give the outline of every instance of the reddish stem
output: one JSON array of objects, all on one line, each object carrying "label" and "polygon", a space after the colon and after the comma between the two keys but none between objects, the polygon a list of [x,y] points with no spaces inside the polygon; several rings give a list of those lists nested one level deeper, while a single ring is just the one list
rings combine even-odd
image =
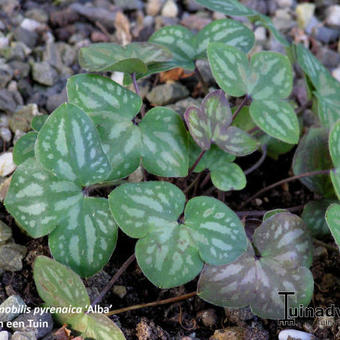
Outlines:
[{"label": "reddish stem", "polygon": [[189,169],[188,176],[190,176],[193,172],[200,161],[204,155],[207,150],[202,150],[195,162],[191,168]]}]

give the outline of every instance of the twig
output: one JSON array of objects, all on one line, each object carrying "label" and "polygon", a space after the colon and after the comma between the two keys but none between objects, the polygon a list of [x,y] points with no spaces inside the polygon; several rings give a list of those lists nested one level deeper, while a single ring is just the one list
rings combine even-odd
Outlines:
[{"label": "twig", "polygon": [[290,177],[279,181],[264,188],[259,191],[244,202],[242,203],[240,207],[242,208],[254,199],[266,192],[282,184],[293,181],[297,179],[319,175],[326,174],[330,174],[328,173],[332,170],[319,170],[317,171],[307,172],[299,175]]},{"label": "twig", "polygon": [[191,190],[191,189],[199,180],[202,174],[203,173],[199,173],[196,177],[187,188],[182,191],[186,194]]},{"label": "twig", "polygon": [[202,188],[207,184],[211,177],[210,171],[209,171],[201,183],[200,188]]},{"label": "twig", "polygon": [[189,169],[188,176],[190,176],[193,172],[200,161],[204,155],[207,150],[202,150],[195,162],[191,168]]},{"label": "twig", "polygon": [[117,281],[127,268],[135,259],[135,254],[132,254],[123,264],[120,268],[115,274],[110,281],[104,288],[100,294],[98,296],[92,303],[91,306],[93,307],[99,303],[106,294],[112,287],[116,281]]},{"label": "twig", "polygon": [[207,95],[209,93],[209,89],[207,84],[204,79],[201,73],[197,67],[196,65],[195,68],[195,72],[199,80],[202,85],[203,92]]},{"label": "twig", "polygon": [[248,95],[246,95],[237,109],[234,113],[232,119],[233,120],[235,119],[238,114],[246,104],[249,98]]},{"label": "twig", "polygon": [[166,299],[164,300],[156,301],[149,303],[136,305],[123,308],[115,310],[113,310],[105,314],[107,316],[114,315],[128,311],[144,308],[149,307],[157,306],[180,301],[188,299],[197,295],[197,293],[196,292],[192,292],[187,294],[171,298]]},{"label": "twig", "polygon": [[249,134],[251,134],[261,129],[257,126],[254,127],[246,132]]},{"label": "twig", "polygon": [[263,145],[262,148],[262,153],[261,157],[253,166],[248,169],[244,171],[245,175],[247,175],[251,173],[261,166],[265,159],[267,154],[267,145]]}]

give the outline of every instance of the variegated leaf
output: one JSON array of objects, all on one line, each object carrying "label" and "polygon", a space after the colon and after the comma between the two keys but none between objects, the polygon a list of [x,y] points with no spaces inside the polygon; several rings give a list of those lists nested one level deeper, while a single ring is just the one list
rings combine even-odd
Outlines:
[{"label": "variegated leaf", "polygon": [[29,158],[34,157],[34,147],[37,137],[37,132],[28,132],[28,133],[21,137],[15,144],[13,151],[13,159],[16,165],[19,165]]},{"label": "variegated leaf", "polygon": [[84,197],[79,203],[66,210],[64,218],[60,221],[58,226],[49,236],[49,246],[52,254],[56,260],[70,267],[82,277],[89,277],[101,270],[109,260],[115,248],[117,240],[117,227],[110,212],[107,199],[90,197]]},{"label": "variegated leaf", "polygon": [[208,49],[208,55],[213,74],[220,87],[230,95],[238,97],[246,94],[253,99],[250,109],[251,116],[255,123],[268,134],[283,141],[293,144],[298,143],[299,132],[298,121],[293,109],[289,103],[283,101],[284,98],[288,97],[292,89],[292,69],[288,58],[278,53],[270,52],[261,52],[254,54],[249,65],[246,55],[237,48],[217,43],[211,43]]},{"label": "variegated leaf", "polygon": [[89,276],[99,271],[108,261],[115,247],[117,236],[117,228],[111,216],[106,199],[84,197],[81,187],[74,183],[55,176],[41,167],[34,159],[30,158],[18,167],[13,176],[5,202],[5,206],[23,229],[31,236],[36,238],[49,234],[49,243],[53,256],[63,263],[67,264],[80,275]]},{"label": "variegated leaf", "polygon": [[67,267],[45,256],[38,256],[34,262],[33,275],[36,287],[39,295],[48,306],[59,307],[78,307],[82,310],[82,314],[72,313],[60,313],[55,315],[60,323],[68,323],[73,319],[81,317],[90,303],[86,288],[79,276]]},{"label": "variegated leaf", "polygon": [[244,156],[248,155],[252,153],[257,149],[259,145],[256,139],[249,134],[245,131],[234,126],[229,126],[225,131],[225,133],[221,133],[218,139],[216,139],[216,143],[220,148],[229,153],[233,155],[240,156]]},{"label": "variegated leaf", "polygon": [[307,49],[303,45],[299,44],[296,48],[297,59],[299,64],[312,83],[316,91],[314,94],[316,96],[318,103],[318,116],[323,126],[332,127],[337,120],[340,119],[340,83],[335,79],[332,76],[329,72],[315,56]]},{"label": "variegated leaf", "polygon": [[112,180],[126,177],[134,171],[140,164],[140,149],[141,135],[138,127],[132,123],[132,119],[138,114],[142,104],[141,98],[137,95],[108,78],[97,75],[89,74],[82,74],[71,77],[68,81],[67,86],[68,98],[70,102],[78,106],[91,117],[97,128],[103,148],[112,166],[112,171],[108,179]]},{"label": "variegated leaf", "polygon": [[76,183],[80,185],[84,186],[104,181],[111,172],[111,167],[102,149],[98,134],[92,121],[80,108],[72,104],[63,104],[51,114],[39,132],[35,146],[35,155],[38,161],[47,169],[59,177]]},{"label": "variegated leaf", "polygon": [[48,117],[47,113],[42,115],[40,115],[34,116],[31,123],[32,129],[38,132],[44,124]]},{"label": "variegated leaf", "polygon": [[122,230],[130,236],[140,238],[136,245],[136,257],[141,268],[150,281],[162,288],[167,288],[183,284],[193,279],[200,271],[203,265],[203,261],[218,264],[230,262],[241,254],[246,249],[246,239],[244,230],[241,222],[235,214],[226,206],[218,200],[207,197],[197,197],[189,201],[184,212],[184,221],[179,220],[185,204],[185,196],[175,185],[165,182],[146,182],[135,184],[124,184],[112,191],[109,197],[109,203],[114,218]]},{"label": "variegated leaf", "polygon": [[259,252],[256,257],[253,247],[249,244],[248,251],[231,264],[220,266],[206,266],[201,275],[198,286],[199,296],[207,301],[220,306],[236,308],[250,306],[253,312],[263,318],[276,319],[283,319],[285,311],[283,297],[277,294],[281,291],[294,291],[295,295],[289,298],[289,306],[308,305],[312,297],[313,291],[313,276],[308,269],[312,259],[312,246],[311,239],[306,231],[300,218],[289,213],[278,213],[264,221],[254,234],[254,245]]},{"label": "variegated leaf", "polygon": [[240,167],[236,163],[227,163],[222,164],[217,168],[211,169],[211,178],[212,182],[216,188],[223,191],[240,190],[245,189],[247,181],[244,173]]},{"label": "variegated leaf", "polygon": [[149,172],[158,176],[173,177],[185,177],[188,172],[189,155],[188,154],[188,136],[183,122],[179,114],[169,108],[157,107],[148,112],[139,125],[141,133],[141,154],[143,167]]},{"label": "variegated leaf", "polygon": [[327,209],[326,214],[326,220],[329,228],[339,248],[340,248],[340,205],[338,204],[333,204]]},{"label": "variegated leaf", "polygon": [[248,59],[245,53],[238,49],[238,48],[221,43],[210,43],[207,52],[210,66],[211,66],[212,73],[217,83],[227,94],[236,97],[244,96],[248,91],[248,87],[247,83],[250,72]]},{"label": "variegated leaf", "polygon": [[105,315],[101,314],[89,313],[91,314],[85,314],[82,319],[72,325],[74,330],[79,331],[84,339],[109,340],[126,340],[125,336],[115,323]]},{"label": "variegated leaf", "polygon": [[121,46],[114,43],[97,43],[81,49],[79,53],[79,64],[85,69],[89,71],[118,71],[128,73],[143,73],[148,71],[148,65],[154,62],[165,62],[171,59],[172,55],[167,49],[158,45],[146,42],[135,42],[125,46]]},{"label": "variegated leaf", "polygon": [[201,149],[206,150],[210,149],[211,143],[215,143],[226,152],[238,156],[243,156],[251,153],[255,151],[257,147],[257,143],[256,140],[244,131],[230,125],[232,121],[232,114],[228,102],[222,90],[217,90],[206,96],[202,103],[200,108],[193,107],[189,107],[185,114],[185,119],[192,136]]},{"label": "variegated leaf", "polygon": [[248,8],[242,4],[237,0],[195,0],[197,3],[213,11],[215,11],[223,13],[232,16],[248,16],[256,14],[257,12],[249,8]]},{"label": "variegated leaf", "polygon": [[56,228],[60,220],[64,217],[66,212],[74,206],[79,204],[82,199],[81,187],[73,183],[57,177],[44,169],[31,157],[18,167],[13,176],[11,182],[5,201],[6,208],[16,220],[18,224],[31,236],[36,238],[46,235]]},{"label": "variegated leaf", "polygon": [[263,52],[259,52],[253,55],[250,66],[251,72],[248,76],[248,94],[255,100],[261,100],[277,98],[285,98],[289,96],[292,90],[293,78],[292,67],[288,58],[280,53],[264,51]]},{"label": "variegated leaf", "polygon": [[196,58],[206,58],[206,51],[210,42],[218,42],[223,43],[227,45],[234,46],[247,53],[250,51],[254,44],[255,38],[253,32],[248,28],[246,26],[235,20],[229,19],[219,19],[221,20],[216,20],[204,27],[195,37],[196,41]]},{"label": "variegated leaf", "polygon": [[313,237],[322,237],[329,234],[329,230],[326,222],[325,215],[327,209],[331,204],[337,201],[324,199],[317,201],[311,201],[306,204],[304,208],[303,212],[301,216],[304,222],[308,228]]},{"label": "variegated leaf", "polygon": [[[38,256],[34,263],[34,279],[39,295],[49,307],[57,307],[74,308],[73,313],[56,313],[54,314],[60,323],[70,325],[72,329],[81,333],[84,338],[98,339],[103,340],[124,340],[125,338],[123,334],[115,324],[107,317],[101,314],[85,314],[86,310],[90,304],[90,300],[86,288],[78,275],[67,267],[51,259],[44,256]],[[79,309],[78,314],[76,311]]]},{"label": "variegated leaf", "polygon": [[194,63],[196,54],[195,35],[188,29],[182,26],[177,25],[175,26],[166,26],[162,28],[157,31],[151,36],[149,40],[150,42],[164,46],[170,50],[173,56],[174,66],[182,67],[186,69],[192,70],[196,67]]},{"label": "variegated leaf", "polygon": [[293,144],[289,144],[265,134],[259,137],[259,138],[261,145],[266,145],[267,149],[267,155],[272,158],[276,160],[278,159],[280,155],[285,154],[292,150],[295,146]]},{"label": "variegated leaf", "polygon": [[139,125],[135,125],[132,121],[139,111],[142,104],[140,97],[107,78],[95,75],[79,75],[71,78],[68,82],[68,97],[71,102],[81,107],[92,119],[98,130],[104,150],[112,166],[112,171],[107,180],[113,180],[126,177],[138,168],[142,157],[144,167],[151,173],[161,176],[170,177],[177,177],[186,176],[188,169],[187,133],[179,114],[167,108],[155,108],[149,111]]},{"label": "variegated leaf", "polygon": [[186,111],[184,116],[191,135],[202,150],[208,150],[210,147],[212,142],[216,142],[220,138],[220,134],[232,123],[232,115],[229,104],[222,90],[217,90],[206,96],[202,103],[200,108],[194,107],[189,107]]},{"label": "variegated leaf", "polygon": [[299,139],[299,134],[300,132],[298,119],[291,105],[285,101],[279,100],[262,100],[258,101],[254,101],[250,107],[250,114],[253,120],[264,132],[273,137],[290,144],[297,144]]},{"label": "variegated leaf", "polygon": [[[328,148],[328,131],[324,128],[310,128],[306,135],[301,140],[296,150],[293,160],[293,173],[296,175],[312,171],[323,170],[329,169],[333,167]],[[334,197],[334,192],[329,175],[325,174],[323,175],[319,175],[302,178],[299,180],[312,191],[320,194],[328,198]]]}]

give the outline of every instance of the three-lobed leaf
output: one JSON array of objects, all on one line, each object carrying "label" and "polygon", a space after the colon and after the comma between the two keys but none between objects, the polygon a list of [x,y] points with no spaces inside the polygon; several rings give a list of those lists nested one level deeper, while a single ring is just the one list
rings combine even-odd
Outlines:
[{"label": "three-lobed leaf", "polygon": [[160,287],[167,288],[183,284],[193,279],[201,270],[204,262],[217,264],[228,263],[238,257],[246,248],[246,238],[242,223],[234,213],[223,203],[213,198],[207,197],[197,197],[189,201],[185,207],[183,221],[181,217],[185,204],[185,197],[181,190],[171,183],[163,182],[146,182],[137,184],[124,184],[112,191],[109,197],[110,207],[115,220],[122,230],[128,235],[139,239],[136,245],[136,256],[141,269],[151,282]]},{"label": "three-lobed leaf", "polygon": [[84,314],[90,305],[90,300],[86,288],[78,275],[67,267],[51,259],[44,256],[38,256],[34,263],[33,275],[39,296],[44,300],[45,304],[51,307],[64,307],[68,309],[74,308],[73,313],[56,313],[55,315],[59,322],[63,324],[68,324],[76,331],[80,332],[83,338],[89,339],[108,340],[124,340],[125,338],[123,334],[119,329],[109,318],[102,314]]},{"label": "three-lobed leaf", "polygon": [[284,212],[275,214],[264,221],[260,227],[256,229],[253,238],[253,242],[258,252],[256,257],[253,246],[249,244],[247,252],[231,263],[223,266],[206,266],[201,275],[198,287],[199,296],[209,302],[220,306],[236,308],[250,306],[254,314],[258,315],[263,318],[276,319],[283,319],[285,311],[283,297],[277,294],[281,291],[294,291],[295,295],[289,298],[289,306],[307,305],[311,300],[313,292],[313,277],[308,268],[311,264],[312,258],[312,243],[300,217]]},{"label": "three-lobed leaf", "polygon": [[19,225],[33,237],[39,237],[49,234],[49,241],[52,254],[61,262],[66,263],[81,276],[90,276],[100,270],[108,261],[116,245],[117,233],[117,228],[110,213],[107,200],[102,198],[87,198],[83,192],[84,186],[104,181],[110,172],[110,165],[102,149],[96,129],[91,119],[77,106],[70,104],[65,104],[52,113],[39,132],[35,146],[35,155],[37,160],[31,157],[19,166],[13,176],[5,201],[6,208],[14,217]]},{"label": "three-lobed leaf", "polygon": [[188,169],[188,136],[183,122],[180,116],[170,108],[157,107],[150,110],[137,126],[132,119],[137,115],[142,103],[140,97],[109,79],[98,75],[79,75],[70,78],[67,84],[69,101],[80,107],[90,116],[97,127],[103,148],[112,166],[112,171],[108,180],[123,178],[135,171],[141,162],[147,171],[153,174],[166,177],[182,177],[187,175]]},{"label": "three-lobed leaf", "polygon": [[200,108],[192,106],[187,109],[184,116],[191,135],[200,148],[204,150],[209,150],[213,142],[215,144],[224,151],[237,156],[245,156],[255,151],[257,147],[257,141],[244,131],[234,126],[230,126],[232,121],[232,115],[228,100],[227,100],[223,91],[217,90],[206,96],[201,105]]},{"label": "three-lobed leaf", "polygon": [[228,94],[237,97],[247,95],[252,98],[252,103],[249,108],[250,114],[254,122],[264,131],[271,136],[291,144],[297,144],[299,137],[299,124],[295,112],[289,103],[285,101],[292,89],[292,68],[289,60],[287,57],[275,52],[259,52],[253,55],[249,64],[246,54],[237,48],[220,43],[211,43],[208,48],[208,58],[214,77],[221,88]]}]

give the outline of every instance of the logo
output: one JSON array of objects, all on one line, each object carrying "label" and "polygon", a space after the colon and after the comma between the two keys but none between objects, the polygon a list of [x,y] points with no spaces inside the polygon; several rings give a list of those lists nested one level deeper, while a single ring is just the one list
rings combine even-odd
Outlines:
[{"label": "logo", "polygon": [[295,326],[295,318],[319,318],[320,322],[324,323],[323,326],[327,327],[331,327],[334,323],[334,319],[340,318],[340,307],[336,306],[333,304],[327,307],[306,307],[301,304],[297,306],[292,307],[289,303],[289,298],[295,295],[295,292],[291,291],[281,291],[277,293],[281,296],[284,296],[284,319],[279,321],[281,326]]}]

